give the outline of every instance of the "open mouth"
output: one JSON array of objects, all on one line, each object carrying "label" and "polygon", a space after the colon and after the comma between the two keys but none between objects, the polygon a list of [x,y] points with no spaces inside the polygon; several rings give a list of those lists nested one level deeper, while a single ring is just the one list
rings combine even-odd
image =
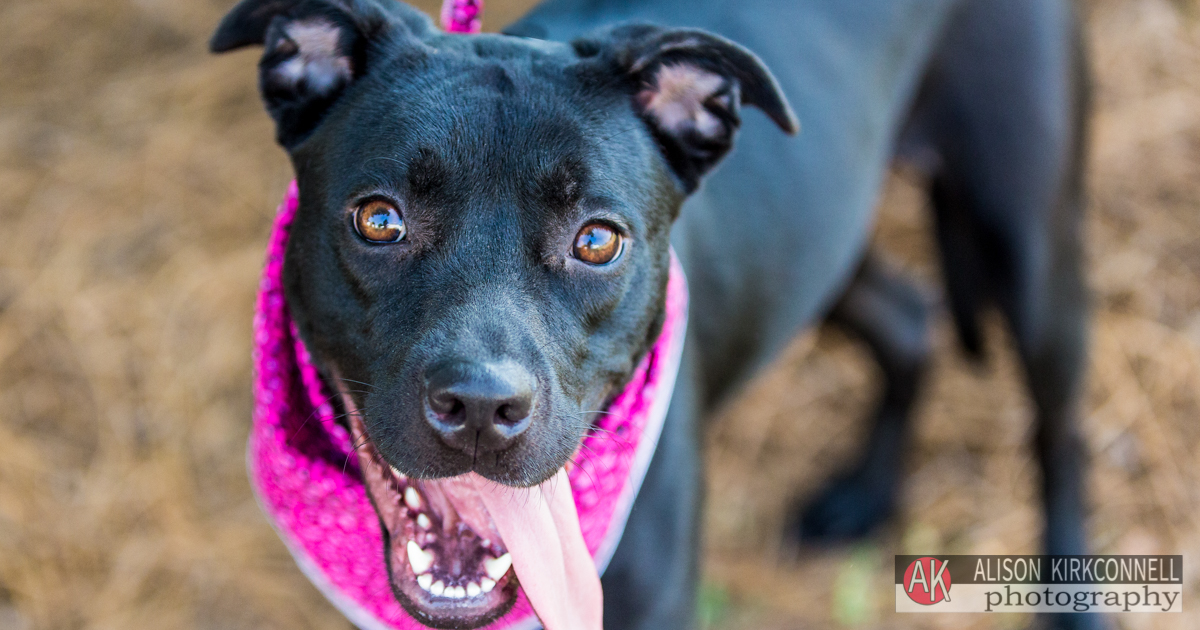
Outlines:
[{"label": "open mouth", "polygon": [[473,485],[465,479],[418,480],[409,478],[387,464],[371,441],[358,414],[351,414],[350,426],[355,444],[361,444],[357,451],[367,490],[381,520],[391,587],[400,604],[417,620],[435,628],[476,628],[487,624],[509,611],[517,599],[519,585],[512,560],[491,517]]}]

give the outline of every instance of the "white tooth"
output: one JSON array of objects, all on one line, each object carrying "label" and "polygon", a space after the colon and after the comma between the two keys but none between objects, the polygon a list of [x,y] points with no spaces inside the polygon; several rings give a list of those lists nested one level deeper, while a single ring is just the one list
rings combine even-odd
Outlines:
[{"label": "white tooth", "polygon": [[420,548],[415,541],[410,540],[407,544],[407,554],[414,573],[419,575],[426,572],[432,566],[434,559],[434,555]]},{"label": "white tooth", "polygon": [[512,564],[511,554],[506,553],[498,558],[491,558],[484,560],[485,571],[490,578],[497,580],[504,576],[508,571]]},{"label": "white tooth", "polygon": [[418,585],[424,590],[429,591],[431,587],[433,579],[431,574],[426,573],[418,576],[417,581]]},{"label": "white tooth", "polygon": [[466,590],[466,595],[469,597],[476,597],[481,593],[481,589],[480,585],[474,582],[472,582],[467,585]]},{"label": "white tooth", "polygon": [[415,511],[421,509],[421,498],[416,489],[410,486],[411,487],[406,488],[404,494],[404,501],[409,508]]},{"label": "white tooth", "polygon": [[481,588],[482,592],[487,593],[491,592],[494,588],[496,584],[494,580],[485,577],[481,581]]},{"label": "white tooth", "polygon": [[446,588],[443,581],[439,580],[432,584],[429,590],[433,595],[437,596],[441,596],[445,593]]},{"label": "white tooth", "polygon": [[453,597],[457,599],[462,599],[466,597],[465,589],[461,586],[457,586],[452,590],[454,590]]},{"label": "white tooth", "polygon": [[407,477],[402,473],[394,466],[390,466],[391,471],[398,480],[404,481]]},{"label": "white tooth", "polygon": [[419,527],[423,529],[428,529],[431,527],[431,523],[428,517],[424,513],[420,513],[417,517],[416,521]]}]

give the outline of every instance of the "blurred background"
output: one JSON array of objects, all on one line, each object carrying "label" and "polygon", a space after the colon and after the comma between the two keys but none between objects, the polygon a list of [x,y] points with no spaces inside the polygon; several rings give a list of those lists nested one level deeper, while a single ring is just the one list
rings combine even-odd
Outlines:
[{"label": "blurred background", "polygon": [[[257,50],[212,58],[205,40],[233,0],[4,0],[0,13],[0,629],[350,628],[299,572],[251,498],[242,456],[251,416],[250,340],[252,305],[271,217],[292,174],[256,92]],[[989,364],[975,367],[961,359],[943,313],[936,324],[936,363],[918,410],[916,441],[900,517],[881,534],[860,544],[782,559],[779,535],[789,498],[813,492],[855,453],[877,383],[864,351],[830,328],[806,333],[767,373],[721,411],[710,434],[705,566],[699,616],[707,629],[860,628],[1020,628],[1031,620],[1017,616],[895,615],[891,567],[894,553],[1035,553],[1039,545],[1038,470],[1029,454],[1031,410],[1005,332],[992,322]],[[1184,615],[1119,615],[1118,628],[1200,628],[1200,117],[1200,3],[1196,0],[1093,0],[1083,3],[1097,85],[1087,235],[1095,310],[1085,429],[1092,455],[1090,536],[1098,553],[1185,553],[1186,596]],[[925,203],[912,180],[897,173],[882,194],[876,246],[938,292]],[[488,0],[485,25],[498,29],[532,4],[527,0]],[[416,4],[436,12],[437,1]]]}]

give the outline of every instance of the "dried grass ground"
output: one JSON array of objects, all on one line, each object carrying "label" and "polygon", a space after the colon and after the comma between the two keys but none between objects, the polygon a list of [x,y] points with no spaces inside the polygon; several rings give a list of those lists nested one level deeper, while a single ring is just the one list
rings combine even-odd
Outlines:
[{"label": "dried grass ground", "polygon": [[[307,584],[259,513],[246,485],[242,455],[250,412],[250,313],[270,216],[290,174],[252,86],[256,52],[209,58],[202,44],[229,1],[18,0],[0,5],[0,285],[0,628],[344,628],[349,625]],[[902,516],[886,533],[851,549],[806,554],[796,563],[777,562],[781,509],[793,492],[809,492],[844,463],[859,441],[874,385],[869,361],[835,330],[809,334],[718,417],[711,443],[704,619],[713,628],[1013,628],[1029,620],[1011,616],[894,615],[890,583],[891,554],[905,552],[1020,553],[1037,549],[1036,468],[1029,456],[1030,409],[1002,329],[992,325],[993,361],[982,371],[958,357],[944,317],[937,323],[937,361],[920,409]],[[1200,4],[1186,0],[1097,0],[1086,5],[1098,82],[1088,239],[1096,308],[1085,424],[1093,457],[1091,534],[1097,551],[1185,553],[1190,564],[1184,615],[1122,615],[1116,622],[1127,629],[1200,627],[1200,523],[1200,243]],[[894,259],[936,288],[922,201],[910,183],[897,176],[886,191],[877,241]],[[497,26],[523,2],[492,1],[489,23]]]}]

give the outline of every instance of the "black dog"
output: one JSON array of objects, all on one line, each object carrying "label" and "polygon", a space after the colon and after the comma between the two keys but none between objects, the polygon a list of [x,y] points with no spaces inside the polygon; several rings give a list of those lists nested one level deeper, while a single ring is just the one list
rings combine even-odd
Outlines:
[{"label": "black dog", "polygon": [[[261,43],[260,89],[296,170],[301,200],[285,262],[289,306],[326,377],[370,383],[369,391],[349,393],[382,460],[406,474],[429,480],[473,471],[503,484],[528,487],[552,476],[571,457],[593,416],[622,386],[661,328],[670,243],[686,267],[692,297],[687,346],[661,442],[617,553],[603,578],[606,627],[660,629],[689,627],[695,598],[701,480],[698,436],[705,412],[827,311],[863,336],[882,366],[888,383],[864,460],[797,516],[793,534],[811,540],[863,535],[888,515],[897,492],[908,413],[926,358],[926,305],[901,280],[862,260],[879,188],[892,159],[907,159],[928,174],[952,310],[965,347],[980,352],[979,311],[994,302],[1013,328],[1038,412],[1035,447],[1042,466],[1047,550],[1059,554],[1084,552],[1083,450],[1076,423],[1087,332],[1080,227],[1087,90],[1079,27],[1068,0],[841,0],[706,2],[695,0],[549,0],[502,35],[444,36],[416,11],[390,0],[244,0],[224,21],[211,42],[215,52]],[[435,625],[471,627],[492,619],[504,603],[494,598],[448,613],[392,577],[404,605]],[[1097,624],[1095,616],[1076,615],[1054,620],[1064,628]],[[754,105],[767,115],[742,117],[740,105]]]}]

